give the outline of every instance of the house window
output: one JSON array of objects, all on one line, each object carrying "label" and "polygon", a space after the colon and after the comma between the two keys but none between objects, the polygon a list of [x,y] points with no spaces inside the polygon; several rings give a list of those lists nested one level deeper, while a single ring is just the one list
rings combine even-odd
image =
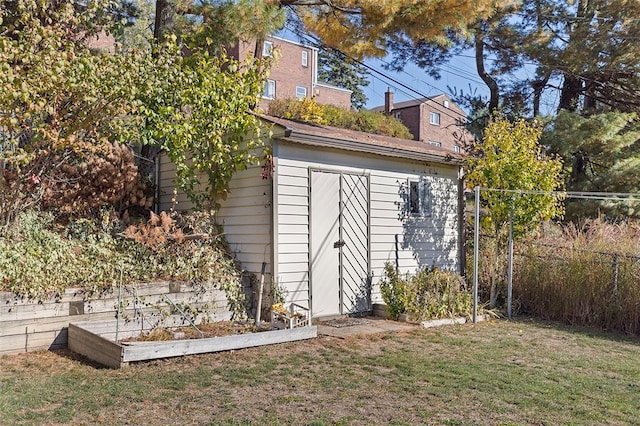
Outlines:
[{"label": "house window", "polygon": [[395,118],[399,120],[401,119],[401,114],[400,112],[396,112],[395,114]]},{"label": "house window", "polygon": [[460,118],[456,118],[456,126],[460,128],[464,127],[464,123],[462,119]]},{"label": "house window", "polygon": [[431,140],[430,139],[429,144],[435,146],[440,147],[442,146],[441,142]]},{"label": "house window", "polygon": [[456,145],[454,147],[454,152],[456,153],[460,153],[460,146]]},{"label": "house window", "polygon": [[273,48],[273,42],[269,41],[264,41],[263,47],[263,51],[262,53],[263,57],[270,57],[272,56]]},{"label": "house window", "polygon": [[265,85],[263,93],[263,98],[270,99],[274,99],[275,97],[275,92],[276,88],[275,85],[275,81],[270,79],[265,82]]},{"label": "house window", "polygon": [[435,125],[439,125],[440,123],[440,114],[435,112],[430,112],[430,124]]},{"label": "house window", "polygon": [[307,89],[306,87],[296,86],[296,97],[300,100],[306,98],[307,94]]},{"label": "house window", "polygon": [[418,180],[409,180],[408,184],[409,192],[409,200],[408,205],[409,213],[413,216],[430,216],[432,212],[432,207],[431,184],[427,181],[425,177],[422,177]]},{"label": "house window", "polygon": [[446,108],[449,108],[449,102],[448,100],[444,100],[443,102],[443,106]]},{"label": "house window", "polygon": [[302,51],[301,54],[301,63],[303,67],[308,67],[308,51]]}]

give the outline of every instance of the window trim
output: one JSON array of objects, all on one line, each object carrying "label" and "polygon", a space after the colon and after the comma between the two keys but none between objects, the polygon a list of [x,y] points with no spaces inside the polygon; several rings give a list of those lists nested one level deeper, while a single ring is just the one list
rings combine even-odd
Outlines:
[{"label": "window trim", "polygon": [[[271,79],[267,79],[265,83],[265,86],[263,90],[262,97],[264,99],[275,99],[276,95],[276,81]],[[271,88],[272,86],[272,90],[268,90],[268,88]]]},{"label": "window trim", "polygon": [[[300,86],[296,86],[296,98],[300,100],[307,98],[307,92],[308,94],[307,88],[308,87]],[[300,90],[304,90],[304,94],[301,98],[299,91]]]},{"label": "window trim", "polygon": [[407,205],[407,213],[413,217],[428,217],[432,216],[433,204],[433,195],[431,182],[425,176],[421,176],[419,179],[411,178],[407,179],[408,196]]},{"label": "window trim", "polygon": [[308,51],[304,50],[301,53],[301,66],[307,68],[308,66],[308,60],[309,54],[308,56]]},{"label": "window trim", "polygon": [[263,46],[262,55],[264,57],[271,57],[273,54],[273,42],[267,40],[263,42]]},{"label": "window trim", "polygon": [[440,125],[440,113],[434,112],[430,112],[430,121],[429,119],[430,124],[435,125]]}]

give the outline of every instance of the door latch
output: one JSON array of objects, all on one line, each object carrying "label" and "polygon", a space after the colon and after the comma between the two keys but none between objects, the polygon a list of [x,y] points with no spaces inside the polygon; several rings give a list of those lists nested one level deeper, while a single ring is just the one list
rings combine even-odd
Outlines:
[{"label": "door latch", "polygon": [[340,240],[335,242],[334,241],[333,247],[336,248],[340,248],[344,246],[345,244],[346,243],[342,240]]}]

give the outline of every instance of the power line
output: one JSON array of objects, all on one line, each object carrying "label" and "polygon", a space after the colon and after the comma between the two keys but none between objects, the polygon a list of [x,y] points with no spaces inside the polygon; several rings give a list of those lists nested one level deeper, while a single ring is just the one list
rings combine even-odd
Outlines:
[{"label": "power line", "polygon": [[553,191],[531,190],[516,190],[508,189],[486,188],[481,187],[480,190],[483,191],[509,193],[519,195],[553,195],[562,198],[569,198],[584,199],[606,201],[640,201],[640,193],[621,193],[599,192],[577,191]]},{"label": "power line", "polygon": [[[395,78],[390,76],[379,70],[355,58],[336,48],[327,45],[317,37],[306,33],[304,34],[299,34],[316,44],[335,51],[348,58],[352,61],[362,66],[371,72],[378,75],[402,88],[421,97],[416,99],[414,95],[412,100],[421,101],[421,99],[424,103],[431,102],[439,106],[442,106],[429,96],[411,87]],[[455,120],[461,117],[466,118],[466,114],[459,114],[453,115],[448,113],[448,111],[455,112],[450,110],[444,110],[440,113]],[[430,84],[426,83],[425,84],[441,92],[438,88]],[[401,90],[401,92],[411,97],[409,93]],[[295,29],[288,28],[291,30],[295,32]]]}]

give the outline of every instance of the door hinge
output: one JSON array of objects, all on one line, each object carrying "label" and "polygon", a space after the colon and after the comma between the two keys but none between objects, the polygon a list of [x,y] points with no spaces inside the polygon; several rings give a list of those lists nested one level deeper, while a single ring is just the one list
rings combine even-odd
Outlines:
[{"label": "door hinge", "polygon": [[342,240],[340,240],[335,242],[334,241],[333,247],[336,248],[340,248],[344,246],[345,244],[346,243]]}]

